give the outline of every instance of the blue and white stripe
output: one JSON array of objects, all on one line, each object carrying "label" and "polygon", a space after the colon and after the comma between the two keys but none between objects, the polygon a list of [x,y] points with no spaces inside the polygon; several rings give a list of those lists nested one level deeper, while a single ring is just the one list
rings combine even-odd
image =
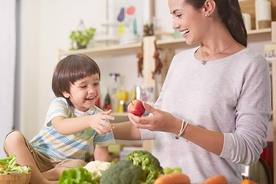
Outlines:
[{"label": "blue and white stripe", "polygon": [[85,153],[89,151],[91,144],[98,147],[107,146],[115,142],[114,137],[112,132],[106,135],[99,135],[96,131],[92,131],[92,135],[86,135],[83,131],[75,134],[67,135],[62,135],[57,132],[52,125],[51,121],[54,117],[61,116],[68,118],[78,117],[86,115],[93,115],[101,112],[101,108],[93,107],[86,112],[82,112],[75,109],[70,106],[64,98],[55,98],[52,102],[49,108],[44,125],[40,131],[30,142],[33,146],[36,149],[56,160],[65,159],[85,159]]}]

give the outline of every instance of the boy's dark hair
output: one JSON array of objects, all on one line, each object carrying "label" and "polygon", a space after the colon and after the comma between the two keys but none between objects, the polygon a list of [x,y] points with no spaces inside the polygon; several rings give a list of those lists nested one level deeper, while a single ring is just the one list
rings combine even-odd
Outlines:
[{"label": "boy's dark hair", "polygon": [[56,97],[64,97],[62,93],[65,92],[70,93],[70,85],[77,81],[78,80],[94,74],[99,74],[99,77],[101,77],[100,72],[99,66],[97,64],[94,60],[87,56],[82,54],[77,54],[79,55],[70,55],[66,57],[59,62],[55,68],[52,79],[52,89]]}]

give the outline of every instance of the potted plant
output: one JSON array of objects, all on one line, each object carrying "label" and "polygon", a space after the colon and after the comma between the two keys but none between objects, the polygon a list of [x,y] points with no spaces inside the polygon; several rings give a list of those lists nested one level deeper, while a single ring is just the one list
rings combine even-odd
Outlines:
[{"label": "potted plant", "polygon": [[94,28],[90,28],[86,29],[83,24],[82,21],[80,24],[85,28],[81,30],[72,31],[70,35],[71,42],[71,46],[70,50],[82,49],[86,48],[90,40],[93,39],[96,29]]}]

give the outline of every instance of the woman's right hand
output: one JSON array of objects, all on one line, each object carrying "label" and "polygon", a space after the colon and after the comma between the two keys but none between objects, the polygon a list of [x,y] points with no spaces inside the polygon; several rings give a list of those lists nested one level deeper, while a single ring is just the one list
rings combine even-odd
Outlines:
[{"label": "woman's right hand", "polygon": [[[151,106],[145,102],[143,102],[143,105],[146,111],[152,114],[153,115],[138,117],[140,116],[136,116],[130,113],[128,113],[128,116],[131,122],[135,127],[143,129],[148,129],[152,131],[161,131],[175,133],[177,125],[180,125],[181,127],[181,120],[175,117],[171,114],[167,112],[157,109]],[[179,130],[178,128],[177,131]]]}]

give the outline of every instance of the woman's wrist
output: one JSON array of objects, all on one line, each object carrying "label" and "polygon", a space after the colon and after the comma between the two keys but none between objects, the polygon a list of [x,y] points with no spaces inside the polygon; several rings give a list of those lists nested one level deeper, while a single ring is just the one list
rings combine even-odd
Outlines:
[{"label": "woman's wrist", "polygon": [[183,136],[187,127],[189,123],[183,119],[181,123],[181,127],[178,134],[176,134],[175,138],[178,139]]}]

